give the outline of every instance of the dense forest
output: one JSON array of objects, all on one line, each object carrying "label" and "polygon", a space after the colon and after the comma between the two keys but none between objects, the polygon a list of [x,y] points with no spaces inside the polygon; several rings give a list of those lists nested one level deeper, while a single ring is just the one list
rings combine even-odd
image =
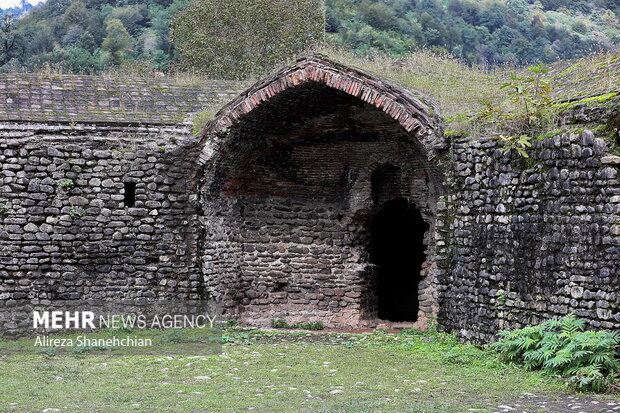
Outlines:
[{"label": "dense forest", "polygon": [[333,41],[343,44],[359,52],[382,51],[399,56],[413,49],[423,47],[446,52],[469,63],[521,65],[581,57],[596,51],[617,49],[620,44],[620,2],[615,0],[400,0],[327,0],[327,31]]},{"label": "dense forest", "polygon": [[[617,50],[620,44],[620,2],[615,0],[326,0],[325,21],[326,41],[361,54],[381,52],[398,57],[419,49],[428,49],[448,53],[468,63],[488,65],[506,64],[519,65],[579,57],[601,50]],[[170,39],[170,25],[173,17],[188,7],[191,0],[48,0],[18,17],[11,13],[4,14],[0,21],[0,72],[19,70],[33,71],[50,66],[77,73],[99,73],[114,67],[129,67],[147,71],[165,71],[182,66],[182,56]]]},{"label": "dense forest", "polygon": [[59,66],[66,70],[77,73],[98,73],[114,66],[135,65],[148,69],[165,71],[175,56],[174,49],[169,40],[169,26],[171,17],[187,6],[188,0],[149,0],[145,1],[119,0],[49,0],[16,18],[5,15],[0,23],[0,71],[23,70],[38,70],[46,65]]}]

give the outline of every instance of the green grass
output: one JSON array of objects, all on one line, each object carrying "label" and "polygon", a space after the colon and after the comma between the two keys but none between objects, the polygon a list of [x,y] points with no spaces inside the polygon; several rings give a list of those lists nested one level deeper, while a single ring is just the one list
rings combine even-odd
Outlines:
[{"label": "green grass", "polygon": [[226,102],[220,102],[212,106],[208,107],[201,111],[192,114],[190,118],[192,123],[192,132],[195,136],[199,135],[209,122],[215,119],[216,113],[223,107]]},{"label": "green grass", "polygon": [[[484,412],[515,400],[526,392],[541,395],[562,395],[563,383],[540,375],[504,365],[492,354],[470,345],[459,344],[452,337],[435,333],[365,334],[248,331],[235,328],[226,332],[227,341],[222,354],[197,356],[181,352],[175,356],[143,355],[103,355],[97,352],[48,357],[38,354],[14,354],[0,356],[0,411],[28,412],[54,408],[71,411],[111,412],[194,411],[243,411],[252,410],[270,412],[297,411],[340,412],[366,412],[387,411],[448,413],[476,409]],[[0,341],[0,355],[8,343]]]},{"label": "green grass", "polygon": [[[484,102],[489,102],[493,105],[513,109],[508,91],[499,88],[508,79],[511,72],[526,73],[528,68],[497,67],[490,70],[479,67],[467,65],[448,55],[442,55],[427,51],[418,51],[401,58],[395,58],[387,55],[361,56],[330,46],[324,46],[318,51],[328,58],[351,67],[357,68],[392,82],[416,94],[422,101],[435,103],[444,119],[449,121],[474,115],[484,109]],[[620,82],[620,52],[587,56],[586,58],[569,61],[563,61],[550,65],[551,70],[548,75],[552,84],[551,96],[558,109],[565,109],[575,105],[562,103],[568,100],[586,102],[593,105],[603,103],[617,96]],[[199,129],[210,119],[220,106],[216,104],[194,118],[195,129]],[[274,71],[293,63],[295,58],[282,62]],[[249,85],[261,76],[257,76],[243,83]],[[200,82],[195,77],[187,76],[195,82]],[[186,80],[177,74],[177,79]]]},{"label": "green grass", "polygon": [[326,48],[320,51],[330,58],[340,63],[361,69],[385,79],[389,80],[402,87],[420,95],[423,100],[431,99],[438,105],[441,115],[444,119],[454,117],[464,112],[472,113],[481,108],[481,101],[490,100],[500,102],[507,99],[507,93],[499,89],[508,76],[509,70],[502,68],[497,68],[489,71],[482,68],[467,65],[448,55],[442,55],[427,51],[414,52],[405,57],[398,59],[383,55],[379,55],[372,57],[361,57],[348,52],[332,48]]}]

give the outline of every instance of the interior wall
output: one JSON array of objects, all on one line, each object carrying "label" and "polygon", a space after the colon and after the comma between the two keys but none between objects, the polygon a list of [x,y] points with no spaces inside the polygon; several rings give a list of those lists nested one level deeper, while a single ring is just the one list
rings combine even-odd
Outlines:
[{"label": "interior wall", "polygon": [[[357,327],[377,321],[377,310],[372,292],[376,285],[378,272],[370,259],[369,220],[376,211],[372,190],[372,173],[388,162],[402,170],[397,192],[422,211],[425,220],[432,224],[438,173],[429,163],[417,142],[394,121],[382,112],[347,95],[319,85],[312,85],[288,90],[248,115],[228,132],[227,143],[215,161],[205,168],[201,196],[204,232],[202,263],[207,291],[220,301],[226,314],[254,324],[266,325],[273,319],[282,318],[291,323],[320,320],[330,326]],[[432,294],[427,294],[425,311],[430,311]],[[433,244],[430,230],[425,236],[426,244]],[[431,258],[433,253],[432,247],[427,250]]]}]

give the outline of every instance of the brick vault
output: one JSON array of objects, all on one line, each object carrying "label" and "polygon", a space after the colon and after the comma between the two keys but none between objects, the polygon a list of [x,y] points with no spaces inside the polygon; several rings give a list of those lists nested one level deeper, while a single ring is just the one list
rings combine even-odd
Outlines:
[{"label": "brick vault", "polygon": [[407,91],[363,72],[342,66],[318,57],[303,60],[252,87],[222,109],[203,133],[200,157],[201,181],[198,192],[201,209],[201,262],[207,293],[218,300],[226,314],[254,324],[265,325],[273,318],[282,318],[290,322],[318,320],[335,327],[374,326],[391,322],[422,323],[437,312],[434,225],[436,199],[442,194],[442,172],[432,157],[443,142],[436,110]]}]

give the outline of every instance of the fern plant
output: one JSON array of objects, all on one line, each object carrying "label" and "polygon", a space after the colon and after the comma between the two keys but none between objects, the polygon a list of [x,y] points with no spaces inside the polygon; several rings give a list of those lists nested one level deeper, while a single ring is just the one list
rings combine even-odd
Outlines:
[{"label": "fern plant", "polygon": [[536,326],[530,326],[512,331],[501,331],[499,341],[490,345],[490,348],[500,353],[500,357],[506,362],[524,365],[525,369],[541,369],[545,374],[567,378],[570,387],[579,390],[602,392],[618,389],[619,384],[620,362],[618,358],[618,347],[620,343],[620,336],[617,332],[594,331],[585,331],[585,322],[571,314],[563,318],[547,321]]}]

